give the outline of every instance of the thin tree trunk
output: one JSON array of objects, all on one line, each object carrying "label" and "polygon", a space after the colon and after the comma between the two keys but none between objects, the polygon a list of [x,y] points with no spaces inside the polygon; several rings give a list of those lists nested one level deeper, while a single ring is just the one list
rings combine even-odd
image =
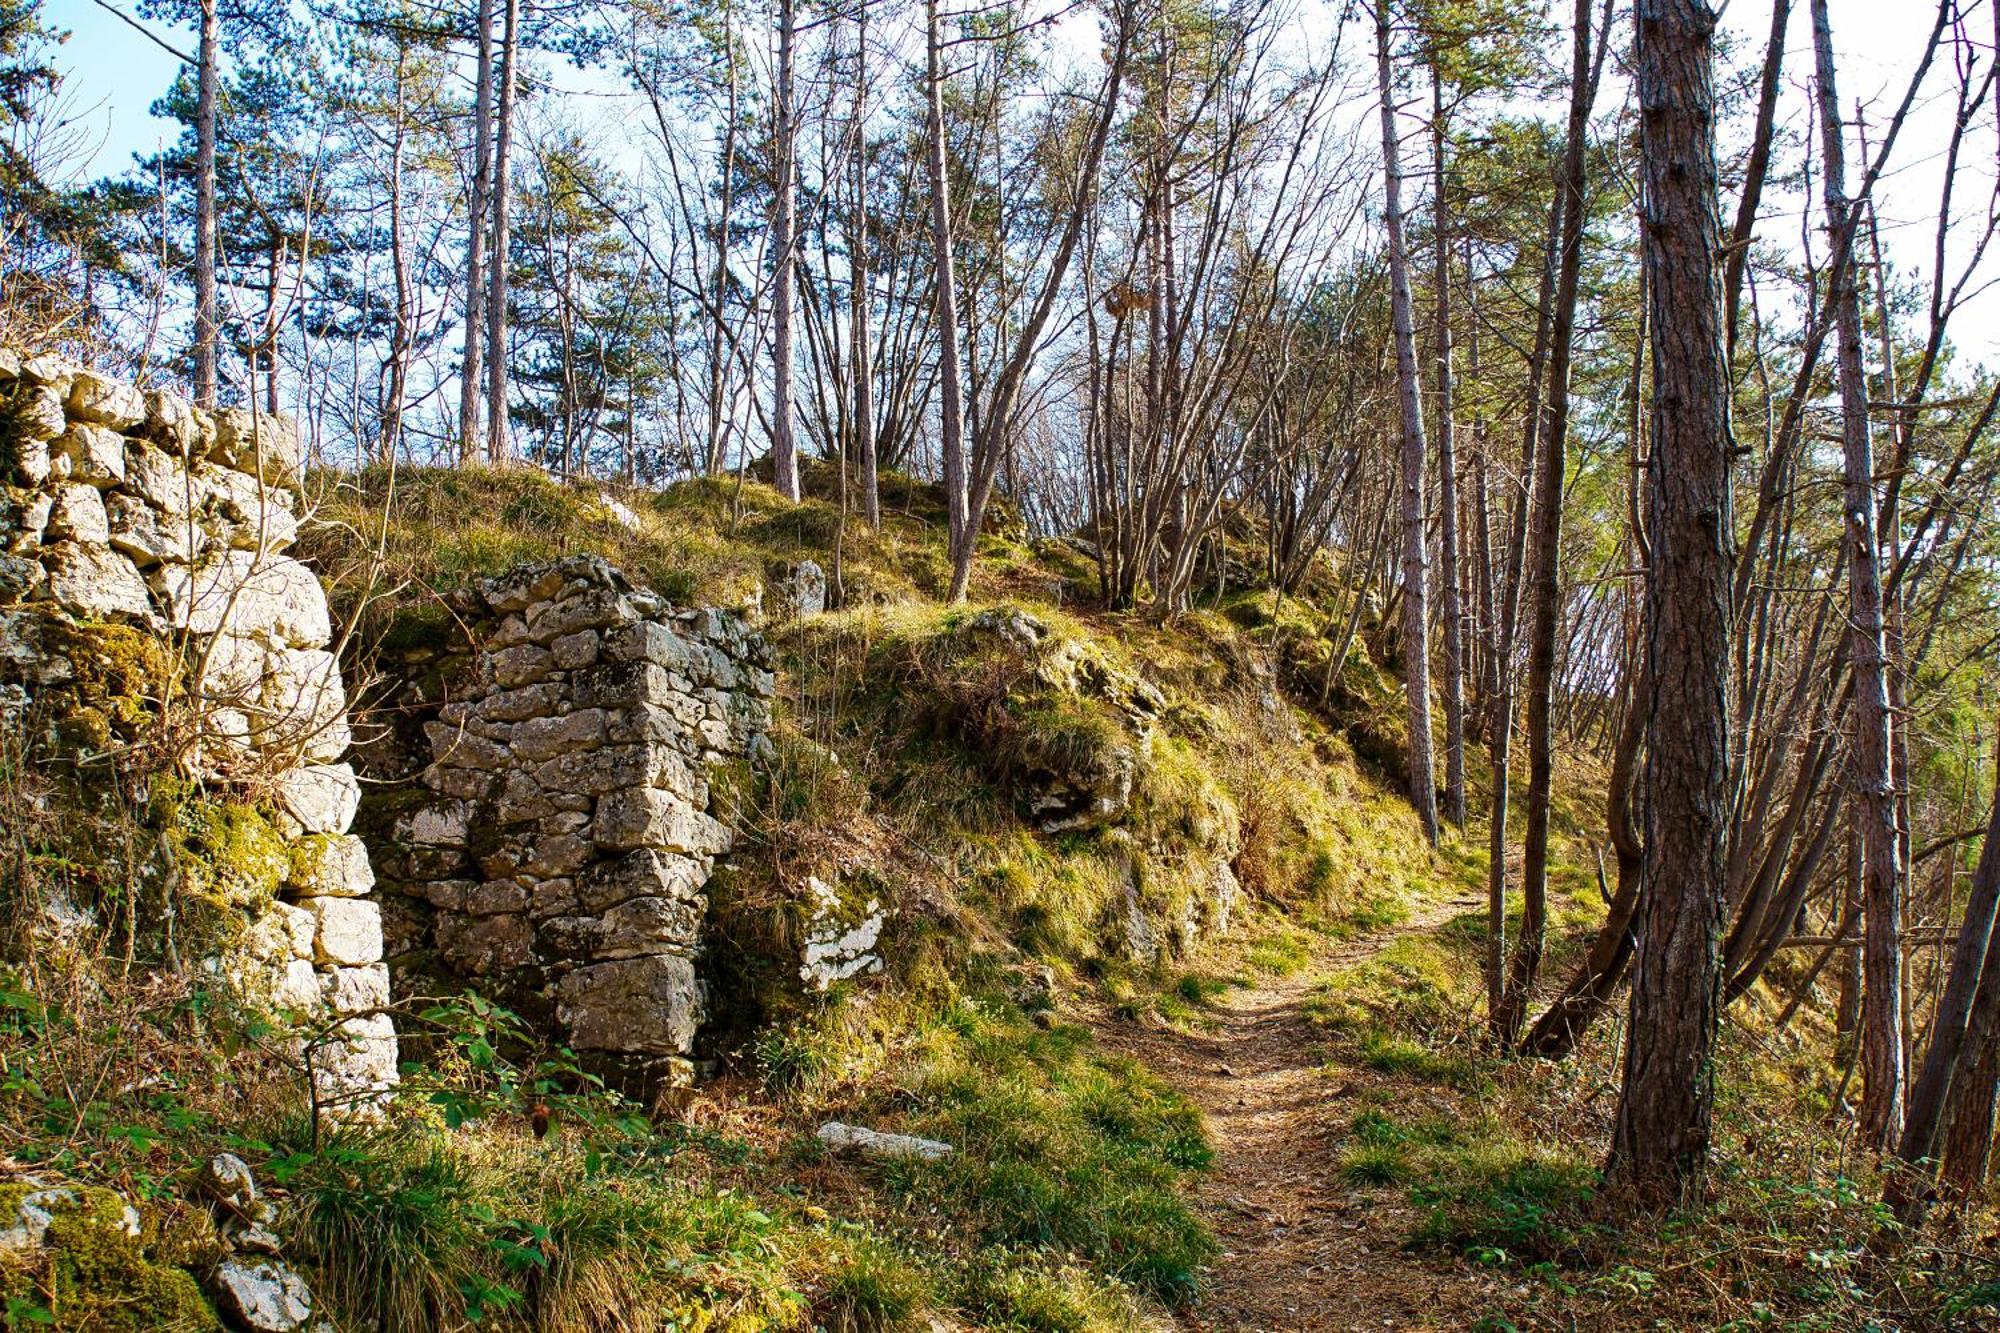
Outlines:
[{"label": "thin tree trunk", "polygon": [[195,183],[196,211],[193,266],[196,297],[194,348],[196,402],[203,407],[215,407],[219,390],[219,365],[217,147],[219,100],[219,23],[218,0],[200,0],[196,122],[197,139]]},{"label": "thin tree trunk", "polygon": [[1453,351],[1451,322],[1450,205],[1447,186],[1447,156],[1442,84],[1433,64],[1434,253],[1437,432],[1440,490],[1440,536],[1442,640],[1445,674],[1443,702],[1446,730],[1446,819],[1462,829],[1466,820],[1465,723],[1465,619],[1460,572]]},{"label": "thin tree trunk", "polygon": [[[1853,695],[1850,771],[1863,856],[1864,983],[1862,1028],[1863,1128],[1871,1143],[1886,1150],[1900,1139],[1903,1118],[1904,1066],[1901,967],[1901,872],[1894,785],[1891,772],[1892,725],[1888,694],[1872,437],[1857,285],[1851,247],[1829,274],[1838,328],[1838,368],[1841,393],[1845,515],[1849,524],[1849,654]],[[1850,205],[1846,196],[1844,145],[1826,0],[1811,0],[1822,145],[1822,192],[1830,235],[1847,234]]]},{"label": "thin tree trunk", "polygon": [[1515,651],[1527,538],[1532,514],[1532,485],[1543,417],[1542,384],[1554,304],[1555,258],[1565,201],[1562,191],[1556,191],[1552,202],[1543,252],[1536,339],[1529,361],[1527,408],[1524,417],[1520,477],[1510,523],[1508,550],[1496,650],[1498,688],[1492,699],[1488,725],[1490,734],[1492,803],[1489,825],[1488,938],[1485,965],[1489,1023],[1497,1045],[1506,1042],[1500,1028],[1505,1003],[1506,899],[1508,890],[1507,831],[1511,791],[1511,752],[1515,705]]},{"label": "thin tree trunk", "polygon": [[1390,51],[1390,0],[1376,0],[1377,71],[1385,184],[1385,215],[1401,415],[1401,514],[1403,525],[1403,600],[1402,639],[1409,732],[1408,750],[1409,794],[1428,839],[1435,845],[1439,831],[1433,770],[1428,649],[1428,560],[1425,540],[1427,451],[1416,350],[1408,255],[1404,239],[1401,197],[1402,172],[1396,122]]},{"label": "thin tree trunk", "polygon": [[510,200],[509,165],[518,72],[520,0],[506,0],[504,33],[500,52],[491,208],[493,233],[487,309],[487,392],[488,463],[501,467],[512,460],[508,413],[508,292],[510,257],[509,232]]},{"label": "thin tree trunk", "polygon": [[866,125],[867,51],[868,34],[867,7],[865,3],[857,9],[857,43],[853,107],[854,139],[850,309],[854,387],[853,396],[854,431],[860,468],[864,518],[872,529],[880,526],[878,459],[874,425],[873,366],[869,322],[868,142]]},{"label": "thin tree trunk", "polygon": [[1946,1096],[1943,1133],[1942,1176],[1947,1196],[1961,1201],[1975,1197],[1986,1179],[1994,1129],[1996,1094],[2000,1094],[2000,950],[1990,947],[1964,1041],[1962,1074],[1952,1080]]},{"label": "thin tree trunk", "polygon": [[488,279],[485,270],[491,196],[494,0],[479,0],[477,72],[472,113],[474,121],[474,165],[468,211],[465,339],[460,371],[460,464],[471,464],[480,453],[483,378],[482,345]]},{"label": "thin tree trunk", "polygon": [[1641,121],[1642,259],[1648,270],[1653,385],[1649,531],[1653,555],[1648,577],[1650,714],[1645,774],[1647,847],[1624,1077],[1606,1172],[1606,1197],[1625,1211],[1660,1211],[1688,1197],[1703,1175],[1710,1147],[1714,1089],[1713,1057],[1721,1004],[1718,946],[1723,924],[1729,814],[1732,591],[1729,388],[1722,323],[1722,260],[1715,147],[1714,12],[1703,0],[1638,0],[1635,87]]},{"label": "thin tree trunk", "polygon": [[[963,426],[962,369],[958,340],[959,332],[950,199],[944,140],[942,42],[937,0],[926,0],[927,44],[926,86],[927,102],[927,161],[930,180],[940,384],[940,460],[946,501],[948,552],[956,571],[962,553],[969,551],[974,539],[968,532],[968,474]],[[954,588],[951,601],[963,601],[963,589]]]},{"label": "thin tree trunk", "polygon": [[800,498],[799,469],[795,439],[794,342],[794,291],[796,230],[794,65],[796,0],[779,0],[779,38],[774,129],[775,172],[771,240],[775,264],[772,291],[773,394],[771,432],[771,454],[774,486],[789,500]]},{"label": "thin tree trunk", "polygon": [[1935,1153],[1949,1088],[1962,1075],[1961,1064],[1977,991],[1988,964],[1996,912],[2000,904],[2000,787],[1997,783],[1993,809],[1953,953],[1947,984],[1933,1016],[1926,1056],[1911,1091],[1898,1155],[1911,1170],[1891,1175],[1889,1198],[1907,1222],[1920,1212],[1925,1192],[1916,1186],[1929,1183],[1930,1169],[1926,1163]]},{"label": "thin tree trunk", "polygon": [[1546,941],[1548,856],[1553,774],[1553,716],[1557,636],[1562,608],[1559,569],[1574,327],[1580,282],[1586,203],[1586,138],[1596,79],[1590,29],[1590,0],[1576,0],[1571,97],[1563,169],[1556,187],[1564,202],[1549,352],[1547,406],[1536,477],[1534,538],[1526,720],[1529,768],[1522,879],[1523,917],[1495,1027],[1499,1042],[1510,1045],[1517,1037],[1538,977]]}]

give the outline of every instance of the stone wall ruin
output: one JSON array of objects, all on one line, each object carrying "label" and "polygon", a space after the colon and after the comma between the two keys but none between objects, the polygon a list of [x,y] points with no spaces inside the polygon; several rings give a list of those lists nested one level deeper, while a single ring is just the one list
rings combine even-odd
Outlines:
[{"label": "stone wall ruin", "polygon": [[[194,732],[182,764],[205,789],[259,802],[243,826],[254,831],[255,864],[226,868],[239,880],[242,927],[226,955],[208,961],[254,999],[337,1023],[315,1057],[315,1074],[336,1100],[373,1099],[397,1080],[397,1038],[388,1016],[389,980],[368,852],[349,829],[360,796],[354,770],[341,760],[349,746],[347,703],[325,595],[312,572],[288,553],[300,522],[302,463],[297,429],[289,419],[242,408],[204,412],[165,390],[143,391],[55,357],[0,351],[0,714],[31,718],[37,698],[60,696],[91,668],[88,645],[124,632],[152,644],[174,679],[155,684]],[[85,725],[59,739],[79,761],[101,740]],[[157,868],[183,884],[192,866]]]},{"label": "stone wall ruin", "polygon": [[676,609],[594,557],[578,555],[476,582],[449,600],[459,642],[443,660],[383,664],[404,681],[402,730],[423,740],[384,747],[385,762],[415,767],[423,796],[415,804],[389,795],[380,853],[387,886],[404,898],[395,944],[538,1021],[553,1020],[569,1047],[631,1088],[683,1084],[707,1002],[698,967],[708,879],[716,857],[730,848],[733,831],[711,814],[711,774],[749,758],[765,742],[774,678],[766,644],[730,612]]}]

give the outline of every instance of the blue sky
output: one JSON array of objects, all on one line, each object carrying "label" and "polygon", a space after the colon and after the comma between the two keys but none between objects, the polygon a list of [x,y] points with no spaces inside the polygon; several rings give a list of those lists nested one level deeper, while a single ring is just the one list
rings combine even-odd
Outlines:
[{"label": "blue sky", "polygon": [[[135,153],[150,153],[175,132],[173,125],[150,116],[149,107],[175,77],[176,60],[93,0],[46,0],[49,21],[73,34],[56,58],[68,75],[69,110],[84,152],[72,168],[79,179],[117,173],[129,166]],[[1843,102],[1868,101],[1878,122],[1902,91],[1934,12],[1928,0],[1832,0],[1831,15],[1840,53]],[[1949,102],[1939,95],[1919,106],[1877,195],[1890,259],[1908,267],[1927,267],[1942,145],[1949,131]],[[1973,360],[2000,360],[2000,287],[1971,303],[1954,328],[1955,340]],[[1787,104],[1801,125],[1805,78],[1811,65],[1807,5],[1799,3],[1791,23]],[[1731,0],[1724,8],[1725,25],[1752,51],[1760,50],[1768,24],[1768,0]],[[1985,131],[1968,155],[1979,178],[1963,182],[1961,196],[1969,210],[1982,208],[1994,165],[1990,107]],[[1801,200],[1774,200],[1762,234],[1770,237],[1798,234]],[[192,49],[193,32],[149,21],[146,26],[178,49]],[[126,15],[135,14],[134,0],[106,0]],[[615,121],[611,106],[600,102],[600,110]],[[561,82],[591,77],[570,72]]]}]

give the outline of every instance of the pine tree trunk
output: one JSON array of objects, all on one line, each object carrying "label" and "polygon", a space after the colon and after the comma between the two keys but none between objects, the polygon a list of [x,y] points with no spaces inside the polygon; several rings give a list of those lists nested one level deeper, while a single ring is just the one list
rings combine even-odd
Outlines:
[{"label": "pine tree trunk", "polygon": [[1547,405],[1535,483],[1528,680],[1526,715],[1529,767],[1522,879],[1523,919],[1494,1028],[1503,1045],[1516,1041],[1538,978],[1546,941],[1548,856],[1553,774],[1553,716],[1557,639],[1562,608],[1559,569],[1575,319],[1579,293],[1586,204],[1586,141],[1595,80],[1590,25],[1590,0],[1577,0],[1566,150],[1557,189],[1562,197],[1562,221],[1548,357]]},{"label": "pine tree trunk", "polygon": [[494,8],[496,0],[479,0],[477,70],[472,114],[474,122],[474,165],[468,211],[465,339],[460,371],[460,463],[470,465],[480,453],[482,392],[484,388],[482,354],[488,279],[485,271],[491,192]]},{"label": "pine tree trunk", "polygon": [[1434,278],[1436,290],[1435,339],[1437,423],[1440,495],[1440,537],[1442,642],[1445,673],[1443,700],[1446,731],[1446,819],[1462,829],[1466,819],[1465,724],[1465,620],[1460,571],[1453,351],[1451,320],[1450,205],[1447,187],[1446,134],[1441,82],[1433,66]]},{"label": "pine tree trunk", "polygon": [[1385,187],[1385,216],[1402,427],[1401,462],[1402,575],[1403,579],[1402,644],[1409,730],[1408,753],[1409,794],[1429,841],[1438,841],[1438,819],[1433,765],[1428,648],[1428,559],[1425,539],[1427,450],[1414,331],[1413,303],[1401,203],[1402,173],[1396,123],[1390,53],[1390,9],[1388,0],[1377,0],[1377,66]]},{"label": "pine tree trunk", "polygon": [[940,417],[940,461],[946,501],[948,552],[954,569],[949,601],[962,602],[966,594],[965,577],[960,571],[968,569],[974,536],[968,532],[968,473],[963,425],[962,372],[958,341],[958,319],[948,178],[944,138],[942,42],[937,0],[926,0],[927,37],[927,159],[930,188],[936,310],[939,343]]},{"label": "pine tree trunk", "polygon": [[487,450],[489,463],[497,468],[512,461],[507,402],[508,356],[508,291],[510,255],[509,232],[510,198],[509,165],[518,73],[520,0],[506,0],[504,33],[500,52],[491,205],[493,229],[487,310]]},{"label": "pine tree trunk", "polygon": [[854,124],[853,199],[852,209],[850,313],[854,385],[853,398],[854,429],[861,476],[863,514],[870,528],[880,527],[880,511],[877,443],[874,426],[873,367],[869,320],[868,142],[866,125],[867,49],[868,36],[867,5],[857,9],[857,44],[852,116]]},{"label": "pine tree trunk", "polygon": [[1638,0],[1635,92],[1640,111],[1643,235],[1653,370],[1649,511],[1653,557],[1648,579],[1649,732],[1645,766],[1646,848],[1625,1071],[1606,1174],[1606,1196],[1615,1209],[1656,1212],[1680,1202],[1698,1187],[1710,1148],[1721,981],[1719,966],[1730,812],[1730,718],[1733,549],[1729,464],[1729,379],[1724,354],[1714,72],[1715,13],[1703,0]]},{"label": "pine tree trunk", "polygon": [[219,385],[217,143],[219,104],[219,23],[218,0],[200,0],[196,122],[196,212],[193,261],[196,298],[194,339],[195,399],[198,405],[212,408],[217,404]]},{"label": "pine tree trunk", "polygon": [[1929,1178],[1930,1169],[1921,1165],[1934,1155],[1949,1088],[1962,1073],[1965,1043],[1980,982],[1987,967],[1996,915],[2000,902],[2000,785],[1996,785],[1995,803],[1954,948],[1946,986],[1933,1015],[1927,1052],[1911,1091],[1898,1156],[1913,1170],[1891,1177],[1891,1198],[1908,1219],[1923,1192],[1909,1187]]},{"label": "pine tree trunk", "polygon": [[779,38],[774,133],[775,170],[771,241],[774,258],[772,336],[774,365],[771,440],[773,484],[786,498],[796,501],[801,496],[795,436],[794,343],[794,293],[796,229],[794,68],[796,0],[779,0]]},{"label": "pine tree trunk", "polygon": [[[1892,1148],[1902,1135],[1904,1084],[1903,1011],[1901,964],[1901,858],[1891,761],[1892,747],[1872,438],[1855,266],[1847,261],[1830,274],[1838,335],[1838,373],[1842,402],[1844,505],[1849,531],[1849,651],[1853,696],[1850,774],[1862,851],[1863,955],[1862,1069],[1864,1078],[1862,1124],[1869,1141],[1879,1148]],[[1811,0],[1822,138],[1822,192],[1829,234],[1837,238],[1849,232],[1851,205],[1846,197],[1843,137],[1826,0]]]}]

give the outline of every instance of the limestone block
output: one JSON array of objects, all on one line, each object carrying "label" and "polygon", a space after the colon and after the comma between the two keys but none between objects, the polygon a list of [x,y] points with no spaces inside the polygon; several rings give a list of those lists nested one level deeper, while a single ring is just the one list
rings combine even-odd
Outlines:
[{"label": "limestone block", "polygon": [[435,802],[418,808],[403,817],[396,825],[395,836],[398,841],[430,847],[462,848],[468,844],[471,812],[469,807],[461,802]]},{"label": "limestone block", "polygon": [[199,672],[199,690],[203,698],[251,703],[257,699],[265,678],[267,651],[263,645],[253,640],[224,633],[211,638],[203,651],[198,653],[194,664]]},{"label": "limestone block", "polygon": [[48,386],[38,386],[16,390],[11,426],[20,438],[37,441],[53,440],[62,435],[67,427],[67,418],[61,394]]},{"label": "limestone block", "polygon": [[322,762],[336,760],[344,754],[351,740],[346,699],[337,657],[323,649],[272,648],[260,689],[257,740],[264,749],[294,752],[308,760]]},{"label": "limestone block", "polygon": [[198,556],[207,545],[207,534],[201,527],[180,516],[163,514],[135,495],[123,492],[111,492],[104,499],[110,544],[142,568],[150,568],[164,562],[186,562]]},{"label": "limestone block", "polygon": [[533,961],[534,929],[523,915],[458,916],[442,912],[435,921],[434,929],[439,953],[454,970],[466,975],[479,976],[523,966]]},{"label": "limestone block", "polygon": [[378,962],[364,966],[332,968],[320,976],[320,989],[327,1007],[334,1013],[348,1015],[383,1009],[389,1005],[391,997],[389,970],[386,964]]},{"label": "limestone block", "polygon": [[631,787],[652,786],[671,791],[700,805],[706,805],[706,794],[703,785],[681,756],[663,747],[632,744],[611,746],[562,754],[535,767],[534,777],[544,791],[601,795]]},{"label": "limestone block", "polygon": [[110,533],[105,503],[99,492],[93,487],[79,483],[70,483],[58,487],[54,494],[45,527],[45,540],[68,540],[101,545],[108,541]]},{"label": "limestone block", "polygon": [[525,720],[516,727],[511,744],[512,752],[521,760],[536,763],[575,751],[593,749],[602,744],[605,738],[606,716],[602,709],[582,709],[565,715]]},{"label": "limestone block", "polygon": [[952,1144],[908,1135],[885,1133],[832,1120],[822,1125],[816,1136],[834,1151],[848,1151],[883,1160],[939,1160],[950,1156],[954,1151]]},{"label": "limestone block", "polygon": [[85,423],[72,424],[51,446],[52,460],[67,460],[69,477],[99,487],[118,485],[124,481],[126,468],[126,441],[114,430]]},{"label": "limestone block", "polygon": [[141,441],[127,441],[126,446],[126,487],[164,514],[184,519],[207,503],[210,483],[199,473],[191,473],[178,460],[161,449]]},{"label": "limestone block", "polygon": [[670,706],[686,693],[686,681],[679,681],[666,669],[647,661],[605,663],[579,672],[570,680],[577,708],[622,708],[645,705]]},{"label": "limestone block", "polygon": [[310,959],[285,959],[282,969],[276,976],[271,995],[272,1002],[278,1008],[311,1012],[322,1002],[323,996],[319,972]]},{"label": "limestone block", "polygon": [[297,426],[290,416],[260,412],[240,407],[214,413],[215,439],[210,454],[216,461],[274,486],[296,487],[300,481],[303,456]]},{"label": "limestone block", "polygon": [[376,881],[366,847],[361,839],[350,834],[321,833],[306,836],[291,845],[286,886],[301,897],[361,897],[371,893]]},{"label": "limestone block", "polygon": [[615,791],[599,798],[593,822],[594,839],[599,846],[617,851],[647,847],[699,856],[714,855],[728,850],[733,840],[731,830],[674,794],[651,787]]},{"label": "limestone block", "polygon": [[219,514],[227,522],[226,537],[230,546],[248,550],[280,551],[289,547],[296,538],[298,526],[291,492],[257,480],[253,475],[228,469],[206,469],[200,473]]},{"label": "limestone block", "polygon": [[157,389],[146,392],[145,397],[145,432],[185,457],[199,435],[194,413],[189,404],[170,390]]},{"label": "limestone block", "polygon": [[365,1114],[379,1103],[380,1095],[395,1086],[398,1081],[396,1038],[392,1021],[386,1013],[346,1018],[337,1030],[337,1038],[321,1046],[316,1053],[315,1084],[334,1105],[350,1115]]},{"label": "limestone block", "polygon": [[557,1015],[570,1030],[572,1044],[576,1049],[639,1053],[682,1054],[689,1049],[702,1016],[701,994],[690,960],[680,955],[665,954],[588,965],[566,975],[557,986]]},{"label": "limestone block", "polygon": [[594,588],[572,597],[534,607],[527,612],[528,635],[536,642],[542,644],[588,629],[599,629],[631,623],[639,619],[639,611],[624,594],[611,588]]},{"label": "limestone block", "polygon": [[47,442],[22,435],[13,439],[14,475],[11,479],[28,487],[40,486],[50,476],[51,456]]},{"label": "limestone block", "polygon": [[530,643],[501,650],[490,655],[490,662],[496,682],[503,688],[511,689],[543,681],[554,668],[553,655],[546,649]]},{"label": "limestone block", "polygon": [[656,897],[681,900],[694,900],[708,877],[708,865],[704,860],[660,851],[652,848],[643,848],[617,858],[596,863],[576,877],[577,891],[584,910],[597,916],[621,903],[639,897]]},{"label": "limestone block", "polygon": [[299,905],[313,914],[317,923],[315,939],[315,961],[323,965],[358,966],[380,961],[383,948],[380,907],[372,900],[361,898],[313,898],[302,900]]},{"label": "limestone block", "polygon": [[527,908],[530,897],[529,888],[512,880],[498,879],[476,884],[464,894],[462,911],[468,915],[492,915],[523,912]]},{"label": "limestone block", "polygon": [[301,766],[287,771],[277,779],[275,794],[281,808],[299,824],[305,833],[345,833],[351,823],[359,802],[359,786],[351,766],[345,764]]},{"label": "limestone block", "polygon": [[148,621],[153,615],[153,605],[145,581],[129,560],[104,546],[65,541],[44,549],[43,565],[48,577],[49,595],[66,611],[85,619],[128,618]]},{"label": "limestone block", "polygon": [[825,611],[826,579],[823,569],[813,560],[800,561],[782,587],[787,601],[785,609],[792,618],[801,620],[816,617]]},{"label": "limestone block", "polygon": [[610,909],[599,918],[592,946],[593,956],[602,959],[616,959],[661,953],[691,951],[698,939],[707,900],[698,896],[676,899],[653,897],[633,898]]},{"label": "limestone block", "polygon": [[147,414],[144,396],[136,388],[89,371],[81,371],[76,375],[69,392],[69,414],[76,419],[122,432],[145,421]]},{"label": "limestone block", "polygon": [[424,729],[437,764],[441,766],[493,771],[505,768],[513,762],[514,757],[507,746],[488,739],[469,727],[439,721],[425,722]]},{"label": "limestone block", "polygon": [[206,634],[230,632],[298,648],[324,647],[332,636],[325,597],[316,579],[304,565],[287,555],[262,555],[248,550],[230,550],[210,555],[195,567],[167,566],[154,577],[172,626]]},{"label": "limestone block", "polygon": [[213,1279],[217,1308],[250,1333],[289,1333],[307,1328],[313,1318],[314,1309],[311,1293],[303,1278],[282,1261],[265,1256],[249,1257],[231,1255],[217,1266]]},{"label": "limestone block", "polygon": [[549,648],[555,666],[562,670],[574,670],[593,665],[596,661],[599,653],[600,637],[596,631],[587,629],[561,636],[551,641]]},{"label": "limestone block", "polygon": [[613,662],[646,661],[667,669],[685,671],[695,660],[694,647],[664,624],[648,620],[628,625],[603,635],[603,655]]},{"label": "limestone block", "polygon": [[554,683],[542,683],[504,691],[487,696],[472,709],[472,715],[484,721],[515,722],[550,715],[558,711],[562,701],[562,688]]},{"label": "limestone block", "polygon": [[19,375],[28,382],[54,390],[59,400],[65,398],[79,368],[76,364],[56,353],[44,353],[24,359]]}]

